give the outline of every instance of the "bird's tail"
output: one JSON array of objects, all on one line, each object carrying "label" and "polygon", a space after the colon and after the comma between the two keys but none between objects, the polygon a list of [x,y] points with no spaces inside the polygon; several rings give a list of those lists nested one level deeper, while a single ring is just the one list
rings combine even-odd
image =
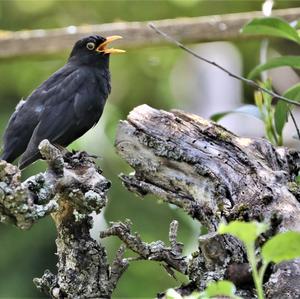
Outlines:
[{"label": "bird's tail", "polygon": [[24,154],[21,158],[18,165],[20,170],[22,170],[37,160],[41,158],[41,154],[37,151],[38,152],[32,153],[29,155],[28,156],[25,152]]},{"label": "bird's tail", "polygon": [[[23,156],[20,161],[18,166],[20,170],[22,170],[37,160],[41,158],[40,152],[35,154],[28,157],[26,155],[23,159]],[[7,151],[4,151],[0,156],[0,160],[4,160],[9,163],[11,163],[18,157],[13,153],[11,153]]]},{"label": "bird's tail", "polygon": [[13,154],[7,151],[3,151],[1,155],[0,156],[0,160],[4,160],[9,163],[13,162],[15,159],[13,155],[11,155]]}]

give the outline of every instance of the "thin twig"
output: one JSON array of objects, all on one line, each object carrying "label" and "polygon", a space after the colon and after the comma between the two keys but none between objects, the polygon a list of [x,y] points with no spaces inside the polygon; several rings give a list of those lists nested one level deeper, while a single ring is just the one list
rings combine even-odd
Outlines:
[{"label": "thin twig", "polygon": [[230,76],[234,78],[244,82],[250,86],[262,91],[265,92],[273,97],[286,102],[290,104],[293,104],[300,107],[300,103],[296,101],[282,96],[274,92],[263,87],[259,86],[259,84],[254,81],[232,73],[220,65],[213,61],[207,59],[199,55],[195,52],[164,32],[157,28],[153,23],[148,23],[149,27],[162,36],[167,40],[172,43],[177,45],[180,48],[189,53],[193,56],[214,66],[218,68],[229,75]]},{"label": "thin twig", "polygon": [[110,236],[116,236],[120,238],[125,244],[129,249],[138,254],[141,259],[146,260],[152,260],[161,262],[165,263],[167,267],[165,267],[169,274],[172,274],[172,268],[186,275],[187,267],[187,262],[185,256],[182,255],[182,244],[176,241],[177,235],[176,236],[178,224],[175,220],[171,222],[169,236],[171,242],[171,246],[167,247],[162,241],[158,241],[150,243],[143,242],[139,235],[137,233],[133,234],[131,232],[131,222],[127,220],[124,223],[120,222],[111,223],[110,227],[100,233],[100,238],[104,238]]},{"label": "thin twig", "polygon": [[298,136],[299,141],[300,139],[300,131],[295,118],[290,108],[288,108],[289,112],[293,122],[296,129],[297,134]]}]

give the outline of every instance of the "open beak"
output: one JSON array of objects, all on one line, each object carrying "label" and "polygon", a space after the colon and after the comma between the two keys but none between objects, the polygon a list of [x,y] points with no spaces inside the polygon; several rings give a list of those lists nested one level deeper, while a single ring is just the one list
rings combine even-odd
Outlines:
[{"label": "open beak", "polygon": [[97,47],[96,51],[101,53],[110,54],[118,53],[122,53],[126,52],[125,50],[110,48],[106,48],[110,43],[114,41],[122,38],[121,36],[113,35],[115,36],[110,36],[106,38],[106,41],[102,43]]}]

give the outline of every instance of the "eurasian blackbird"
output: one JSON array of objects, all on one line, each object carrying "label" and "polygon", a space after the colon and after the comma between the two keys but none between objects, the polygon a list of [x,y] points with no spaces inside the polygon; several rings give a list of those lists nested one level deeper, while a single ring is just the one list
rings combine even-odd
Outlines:
[{"label": "eurasian blackbird", "polygon": [[111,90],[109,66],[109,56],[113,53],[121,53],[126,51],[106,47],[112,41],[122,38],[119,36],[111,36],[106,38],[96,35],[79,39],[75,44],[69,58],[66,64],[52,75],[35,90],[31,93],[25,101],[21,101],[17,106],[8,123],[4,136],[4,147],[1,159],[11,162],[22,154],[19,164],[21,170],[41,157],[38,148],[39,144],[43,139],[47,139],[54,144],[65,147],[85,133],[97,123],[101,117],[106,100]]}]

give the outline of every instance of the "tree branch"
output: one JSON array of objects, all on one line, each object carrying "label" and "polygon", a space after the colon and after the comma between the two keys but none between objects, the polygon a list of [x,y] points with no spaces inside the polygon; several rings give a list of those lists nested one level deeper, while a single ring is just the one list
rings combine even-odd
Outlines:
[{"label": "tree branch", "polygon": [[[164,44],[167,44],[147,27],[148,22],[120,22],[98,25],[70,26],[65,28],[46,30],[27,30],[15,32],[5,31],[0,31],[0,58],[4,58],[36,54],[55,53],[70,49],[75,42],[83,36],[93,34],[99,34],[106,36],[117,34],[123,36],[123,40],[119,42],[120,47],[130,48],[143,47],[151,47]],[[207,16],[190,18],[169,19],[157,21],[153,21],[156,27],[177,39],[183,42],[192,43],[226,40],[243,40],[245,37],[239,33],[240,28],[247,22],[253,18],[262,16],[261,11],[249,12],[232,14]],[[300,8],[289,8],[291,9],[274,10],[272,15],[284,18],[286,21],[293,21],[299,19],[300,15]]]},{"label": "tree branch", "polygon": [[88,215],[94,211],[98,214],[106,204],[106,195],[111,183],[105,179],[89,155],[83,152],[69,153],[63,153],[44,139],[39,146],[41,154],[47,160],[49,168],[46,172],[35,175],[22,183],[20,179],[20,171],[14,166],[4,161],[0,161],[0,184],[1,188],[0,207],[0,221],[5,222],[11,222],[23,229],[28,229],[39,219],[50,213],[56,224],[58,236],[56,240],[58,263],[58,274],[53,274],[47,269],[42,278],[35,278],[34,282],[37,287],[51,298],[110,298],[118,280],[129,264],[122,259],[123,251],[119,251],[111,268],[107,261],[107,255],[104,247],[91,238],[90,231],[92,224],[92,218]]},{"label": "tree branch", "polygon": [[138,254],[141,259],[158,261],[166,263],[166,268],[168,272],[173,275],[172,268],[186,275],[187,269],[187,263],[185,259],[182,255],[183,244],[176,242],[177,234],[178,222],[174,221],[170,224],[169,237],[171,247],[166,247],[163,241],[158,241],[151,243],[146,243],[141,240],[140,236],[136,232],[133,236],[131,233],[131,224],[128,220],[124,223],[120,222],[112,223],[111,227],[101,233],[99,237],[104,238],[110,236],[117,236],[125,243],[127,247],[133,251]]},{"label": "tree branch", "polygon": [[[170,247],[160,241],[145,244],[137,234],[131,234],[130,223],[113,222],[111,227],[101,233],[101,237],[118,236],[124,243],[117,252],[115,260],[109,265],[104,247],[92,239],[89,232],[92,225],[90,214],[93,210],[99,213],[106,203],[106,194],[110,184],[102,175],[89,155],[83,152],[63,153],[47,141],[40,143],[40,151],[47,160],[50,169],[21,183],[18,168],[0,160],[0,219],[6,222],[11,221],[21,228],[28,228],[38,219],[50,213],[56,224],[58,235],[57,239],[58,273],[54,274],[47,270],[42,277],[34,280],[37,287],[51,298],[110,298],[119,279],[129,265],[130,259],[124,258],[125,246],[138,254],[140,259],[162,262],[169,274],[174,275],[174,270],[187,274],[190,284],[178,288],[179,292],[186,295],[196,290],[203,290],[210,280],[230,279],[238,288],[237,294],[246,298],[254,298],[253,285],[243,245],[230,235],[217,235],[216,230],[220,222],[238,219],[247,221],[252,220],[269,221],[271,229],[258,241],[259,245],[278,232],[288,230],[300,231],[300,188],[294,181],[300,168],[300,152],[283,148],[275,148],[268,141],[261,139],[240,138],[219,125],[192,114],[176,111],[166,112],[143,105],[134,109],[129,115],[127,121],[122,121],[119,125],[115,144],[117,151],[135,170],[134,174],[121,176],[125,186],[141,195],[152,193],[161,197],[166,202],[177,205],[208,228],[208,234],[200,237],[198,248],[189,258],[182,256],[182,244],[177,241],[177,222],[173,221],[170,226],[169,235]],[[300,292],[297,282],[300,278],[300,260],[295,260],[271,267],[266,275],[264,287],[268,298],[281,297],[297,298]]]},{"label": "tree branch", "polygon": [[[198,290],[202,290],[210,280],[230,279],[237,285],[240,295],[249,299],[249,285],[252,290],[252,282],[244,248],[238,240],[227,235],[220,236],[215,233],[220,222],[239,219],[247,221],[254,220],[270,222],[271,229],[260,242],[281,231],[292,230],[300,231],[300,211],[299,188],[294,181],[300,168],[300,152],[283,148],[275,148],[268,141],[261,139],[240,138],[217,124],[195,115],[176,110],[169,112],[153,109],[145,104],[134,109],[128,116],[126,121],[120,121],[115,144],[118,154],[134,168],[135,172],[129,175],[121,175],[122,180],[128,189],[142,195],[151,193],[160,197],[166,202],[177,205],[208,228],[209,234],[200,238],[198,252],[193,253],[187,272],[190,279]],[[295,281],[300,279],[300,261],[296,260],[278,266],[266,278],[266,291],[270,299],[275,294],[288,295],[295,299],[300,293],[299,288],[295,288]],[[255,295],[250,293],[250,298]]]},{"label": "tree branch", "polygon": [[[272,96],[273,97],[293,105],[300,106],[300,103],[292,99],[287,98],[259,85],[259,84],[254,81],[235,74],[231,72],[215,62],[207,59],[201,56],[191,49],[185,46],[180,42],[175,39],[159,29],[152,23],[149,23],[149,27],[153,29],[154,31],[162,36],[167,40],[172,43],[176,45],[196,58],[205,62],[221,70],[231,77],[235,79],[239,80],[245,83],[250,86],[251,86]],[[297,130],[297,126],[296,124],[296,128]]]}]

